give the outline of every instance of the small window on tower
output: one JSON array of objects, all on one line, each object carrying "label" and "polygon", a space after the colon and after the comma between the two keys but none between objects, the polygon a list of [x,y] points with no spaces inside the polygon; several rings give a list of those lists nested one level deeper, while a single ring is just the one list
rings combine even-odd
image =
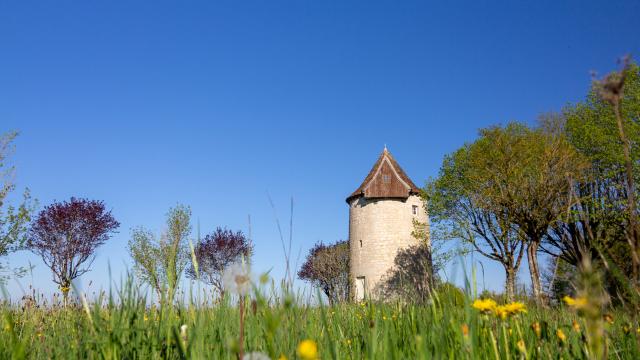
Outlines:
[{"label": "small window on tower", "polygon": [[363,245],[363,241],[361,240],[359,242],[360,244],[361,249]]},{"label": "small window on tower", "polygon": [[414,205],[412,207],[412,211],[413,215],[417,215],[418,213],[418,206]]},{"label": "small window on tower", "polygon": [[383,175],[383,182],[386,183],[390,183],[391,179],[390,175]]}]

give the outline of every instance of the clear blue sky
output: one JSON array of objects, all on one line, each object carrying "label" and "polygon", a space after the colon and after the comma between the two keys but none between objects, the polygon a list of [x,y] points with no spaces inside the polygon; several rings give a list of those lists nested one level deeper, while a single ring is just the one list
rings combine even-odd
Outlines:
[{"label": "clear blue sky", "polygon": [[[258,272],[273,267],[275,276],[282,276],[284,259],[268,193],[273,197],[283,227],[288,222],[289,198],[294,197],[294,259],[318,241],[329,242],[348,238],[348,210],[344,198],[359,185],[385,144],[418,185],[437,173],[443,156],[475,137],[478,128],[511,120],[534,122],[538,114],[561,109],[564,104],[581,100],[588,90],[591,70],[610,71],[619,55],[640,53],[640,3],[636,1],[416,1],[74,1],[0,1],[0,131],[20,130],[15,159],[19,187],[28,186],[42,205],[73,196],[104,200],[121,224],[119,233],[100,249],[92,271],[82,279],[85,285],[92,279],[95,287],[108,287],[108,263],[117,278],[131,262],[126,250],[131,227],[143,225],[160,233],[167,208],[179,202],[191,205],[204,233],[220,225],[247,231],[247,215],[252,216],[255,245],[254,267]],[[20,281],[49,293],[54,289],[48,271],[39,259],[25,252],[10,256],[12,265],[35,264],[34,275]],[[501,289],[504,277],[500,268],[485,260],[487,288]],[[15,295],[21,290],[13,281],[8,289]]]}]

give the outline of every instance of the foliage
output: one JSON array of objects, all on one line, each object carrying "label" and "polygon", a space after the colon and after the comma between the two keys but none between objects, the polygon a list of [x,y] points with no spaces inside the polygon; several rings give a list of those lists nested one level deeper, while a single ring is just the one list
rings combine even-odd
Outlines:
[{"label": "foliage", "polygon": [[95,257],[94,253],[97,248],[104,243],[120,225],[106,208],[102,201],[90,200],[72,197],[69,201],[56,202],[44,208],[37,216],[30,230],[27,245],[29,249],[40,256],[53,273],[53,281],[60,286],[65,297],[73,280],[90,270],[91,263]]},{"label": "foliage", "polygon": [[[316,348],[318,359],[424,359],[445,357],[459,359],[587,359],[587,323],[581,310],[565,307],[546,309],[528,307],[526,313],[512,305],[513,314],[504,318],[493,313],[485,314],[471,306],[475,299],[464,297],[462,304],[449,298],[445,292],[438,292],[429,306],[395,303],[342,304],[330,307],[307,303],[302,299],[291,300],[286,294],[256,292],[243,308],[246,316],[243,346],[251,353],[259,352],[272,359],[297,359],[296,353],[303,347]],[[24,310],[12,305],[0,306],[0,316],[3,320],[0,335],[0,358],[99,358],[182,359],[187,358],[236,359],[238,355],[239,310],[238,305],[225,301],[215,306],[197,303],[195,293],[190,302],[151,307],[134,283],[124,283],[110,296],[103,296],[90,304],[61,308],[42,303]],[[637,359],[640,355],[638,327],[625,314],[613,311],[604,323],[606,330],[601,336],[610,357],[617,359]]]},{"label": "foliage", "polygon": [[321,289],[327,297],[331,304],[345,301],[349,299],[351,285],[350,276],[350,247],[348,241],[339,241],[334,244],[326,245],[320,242],[315,245],[309,252],[306,259],[298,273],[298,277],[303,280],[310,282],[312,285]]},{"label": "foliage", "polygon": [[577,268],[570,264],[560,257],[549,257],[546,269],[543,271],[542,278],[543,286],[546,290],[547,297],[552,305],[559,304],[562,298],[568,295],[574,296],[575,292]]},{"label": "foliage", "polygon": [[396,297],[411,302],[423,303],[429,299],[431,295],[435,281],[433,277],[437,270],[432,268],[431,257],[431,249],[425,244],[420,244],[399,250],[394,260],[394,266],[384,275],[377,291],[381,292],[385,298],[391,298]]},{"label": "foliage", "polygon": [[222,276],[224,270],[232,264],[238,262],[244,257],[247,262],[253,250],[253,246],[248,238],[240,231],[234,232],[230,230],[218,227],[212,234],[208,234],[197,242],[194,248],[194,254],[198,269],[193,263],[187,268],[186,275],[193,279],[199,279],[215,287],[221,295],[224,291],[223,289]]},{"label": "foliage", "polygon": [[[6,162],[13,151],[13,141],[17,135],[16,131],[0,135],[0,260],[9,254],[23,248],[27,238],[28,224],[31,220],[31,216],[35,208],[35,204],[32,200],[28,188],[24,192],[20,204],[15,206],[8,203],[10,195],[16,190],[16,186],[14,182],[15,168]],[[6,279],[6,274],[12,272],[18,275],[25,270],[20,268],[15,269],[11,269],[6,265],[0,264],[0,284]]]},{"label": "foliage", "polygon": [[[586,100],[577,104],[566,107],[563,112],[566,122],[565,131],[569,140],[576,149],[590,161],[589,176],[581,181],[577,181],[572,194],[578,200],[567,214],[554,224],[553,231],[548,234],[544,247],[546,251],[557,254],[570,264],[577,266],[587,257],[591,260],[601,264],[609,292],[613,295],[625,297],[628,279],[626,274],[637,272],[633,266],[635,241],[628,241],[630,218],[628,208],[636,212],[631,218],[637,218],[637,205],[629,207],[630,193],[639,194],[636,186],[630,192],[627,187],[628,179],[626,175],[625,144],[630,145],[628,154],[632,165],[631,173],[636,184],[640,179],[640,70],[636,64],[631,63],[625,70],[624,92],[617,107],[621,116],[616,118],[616,109],[609,100],[602,98],[602,83],[595,82]],[[624,131],[627,142],[621,140],[619,124]]]},{"label": "foliage", "polygon": [[430,207],[431,219],[442,232],[447,232],[449,238],[457,238],[470,245],[481,254],[502,264],[506,275],[506,293],[509,299],[514,299],[516,273],[520,266],[524,253],[525,244],[514,225],[514,214],[502,205],[499,194],[514,194],[516,181],[520,179],[523,170],[518,159],[526,149],[526,144],[521,137],[529,130],[519,123],[510,123],[505,128],[495,127],[481,130],[479,139],[446,156],[437,178],[428,183],[425,190],[425,195]]},{"label": "foliage", "polygon": [[157,241],[152,232],[141,227],[133,229],[131,238],[128,244],[130,254],[134,261],[134,268],[139,278],[153,287],[159,297],[171,301],[177,289],[179,279],[186,266],[188,259],[187,239],[191,231],[190,219],[191,215],[190,207],[179,204],[175,207],[170,208],[166,216],[166,229]]}]

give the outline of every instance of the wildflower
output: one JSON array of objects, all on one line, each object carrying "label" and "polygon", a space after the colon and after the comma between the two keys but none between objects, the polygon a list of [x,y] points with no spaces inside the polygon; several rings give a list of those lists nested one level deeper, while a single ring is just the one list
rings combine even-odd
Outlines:
[{"label": "wildflower", "polygon": [[187,332],[188,326],[185,324],[183,324],[180,328],[180,335],[183,342],[186,342],[187,340]]},{"label": "wildflower", "polygon": [[461,328],[463,336],[466,338],[468,337],[469,333],[469,328],[467,324],[462,324]]},{"label": "wildflower", "polygon": [[283,354],[281,354],[278,358],[278,360],[287,360],[286,356]]},{"label": "wildflower", "polygon": [[576,308],[580,308],[584,307],[587,303],[587,299],[583,297],[573,298],[569,296],[564,296],[562,299],[568,306]]},{"label": "wildflower", "polygon": [[527,313],[526,307],[523,303],[519,302],[513,302],[508,304],[504,305],[505,310],[511,315],[521,313]]},{"label": "wildflower", "polygon": [[541,326],[539,322],[533,322],[531,325],[531,327],[534,332],[539,339],[541,336]]},{"label": "wildflower", "polygon": [[581,331],[581,327],[579,323],[575,320],[574,320],[572,324],[573,330],[577,332],[580,332]]},{"label": "wildflower", "polygon": [[526,353],[526,347],[525,343],[522,339],[518,341],[516,345],[518,350],[523,353]]},{"label": "wildflower", "polygon": [[625,334],[629,334],[631,330],[629,326],[625,325],[623,327],[623,331]]},{"label": "wildflower", "polygon": [[298,344],[297,351],[298,356],[304,360],[314,360],[318,358],[318,350],[316,342],[307,338]]},{"label": "wildflower", "polygon": [[249,291],[251,287],[250,276],[250,270],[248,264],[244,262],[237,262],[226,268],[223,274],[223,283],[226,290],[237,294],[242,296],[246,295]]},{"label": "wildflower", "polygon": [[494,311],[497,305],[495,301],[491,299],[476,299],[472,305],[472,307],[473,307],[483,313],[487,313],[493,311]]},{"label": "wildflower", "polygon": [[143,319],[145,322],[148,321],[148,316],[145,314],[143,317]]},{"label": "wildflower", "polygon": [[561,329],[557,329],[556,332],[556,334],[559,340],[563,343],[566,341],[566,336],[562,330]]},{"label": "wildflower", "polygon": [[608,324],[612,324],[614,323],[614,319],[613,319],[612,315],[608,314],[604,314],[603,317],[603,318]]},{"label": "wildflower", "polygon": [[242,360],[271,360],[268,355],[265,354],[260,352],[250,352],[252,353],[248,353],[243,356]]}]

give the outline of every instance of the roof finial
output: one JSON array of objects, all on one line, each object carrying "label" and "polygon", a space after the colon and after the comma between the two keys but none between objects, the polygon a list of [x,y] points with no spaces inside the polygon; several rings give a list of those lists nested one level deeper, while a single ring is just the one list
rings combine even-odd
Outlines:
[{"label": "roof finial", "polygon": [[388,152],[386,142],[384,145],[384,150],[383,150],[385,153]]}]

